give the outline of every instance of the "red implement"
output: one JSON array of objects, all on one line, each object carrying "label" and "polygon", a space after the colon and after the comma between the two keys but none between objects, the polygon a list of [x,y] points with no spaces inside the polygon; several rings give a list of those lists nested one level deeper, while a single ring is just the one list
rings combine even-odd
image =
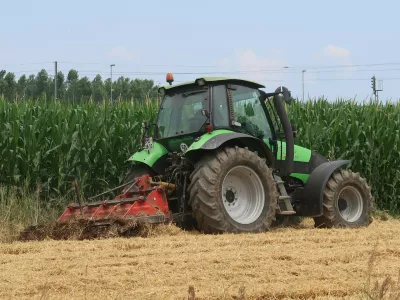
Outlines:
[{"label": "red implement", "polygon": [[121,194],[116,197],[112,200],[105,200],[98,202],[94,202],[82,204],[72,203],[68,206],[58,220],[61,222],[67,222],[73,219],[80,218],[91,220],[124,219],[142,219],[150,223],[162,223],[170,220],[171,216],[165,191],[165,187],[161,185],[155,185],[149,175],[144,175],[134,180],[128,187],[128,190],[123,190]]}]

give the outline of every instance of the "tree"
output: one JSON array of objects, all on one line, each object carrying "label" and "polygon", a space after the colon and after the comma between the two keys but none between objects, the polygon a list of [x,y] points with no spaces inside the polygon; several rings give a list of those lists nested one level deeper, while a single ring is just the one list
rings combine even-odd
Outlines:
[{"label": "tree", "polygon": [[[109,78],[107,78],[104,83],[105,96],[106,94],[105,99],[107,99],[109,102],[110,98],[110,93],[111,83],[111,79]],[[114,94],[113,97],[114,99]]]},{"label": "tree", "polygon": [[73,101],[74,103],[75,101],[78,90],[77,92],[77,84],[79,76],[77,71],[73,69],[72,69],[68,72],[67,79],[67,97]]},{"label": "tree", "polygon": [[1,70],[0,73],[0,96],[3,95],[4,95],[5,87],[6,83],[4,79],[4,77],[6,73],[6,71],[5,70]]},{"label": "tree", "polygon": [[[64,75],[61,71],[57,73],[57,95],[58,99],[64,100],[68,99],[72,101],[81,100],[87,100],[91,97],[95,102],[99,102],[105,99],[110,100],[110,94],[111,82],[110,78],[104,81],[99,73],[91,82],[88,77],[79,78],[78,70],[70,69],[66,79]],[[32,74],[28,77],[24,74],[17,80],[13,73],[8,73],[4,70],[0,70],[0,94],[11,101],[14,97],[24,98],[33,98],[44,97],[48,99],[54,97],[54,90],[55,79],[46,72],[43,68],[36,76]],[[142,103],[147,97],[152,98],[157,97],[157,91],[158,87],[154,85],[153,80],[141,79],[132,79],[122,76],[112,83],[113,89],[113,100],[119,99],[122,100],[134,100]]]},{"label": "tree", "polygon": [[64,75],[60,70],[57,74],[57,95],[58,99],[64,99],[66,95],[66,88],[65,77]]},{"label": "tree", "polygon": [[14,73],[10,73],[10,72],[4,77],[5,85],[4,92],[4,96],[10,101],[14,99],[15,99],[16,93],[17,83],[16,85],[15,77]]},{"label": "tree", "polygon": [[103,100],[103,96],[105,92],[104,85],[101,75],[98,74],[94,79],[92,82],[92,88],[93,92],[92,96],[94,101],[97,102],[99,102]]},{"label": "tree", "polygon": [[82,78],[77,82],[77,88],[78,92],[77,95],[79,96],[79,100],[88,100],[90,97],[92,93],[92,88],[91,83],[88,78],[86,76]]},{"label": "tree", "polygon": [[[125,78],[122,76],[118,78],[118,79],[114,84],[113,98],[115,99],[116,98],[119,99],[127,99],[132,98],[131,91],[130,80],[129,78]],[[115,93],[115,98],[114,98],[114,95]]]},{"label": "tree", "polygon": [[48,91],[49,83],[48,78],[49,80],[48,74],[46,70],[43,69],[37,74],[36,79],[36,97],[42,97],[42,96],[46,97],[47,96],[46,93]]},{"label": "tree", "polygon": [[36,80],[34,75],[32,74],[31,74],[28,79],[27,82],[27,86],[26,91],[27,91],[26,93],[29,98],[33,98],[36,97],[37,93]]},{"label": "tree", "polygon": [[154,83],[153,80],[147,80],[135,79],[131,81],[131,86],[132,98],[140,102],[143,102],[146,98],[146,97],[150,96],[154,87]]},{"label": "tree", "polygon": [[22,75],[19,79],[17,83],[17,97],[21,98],[25,98],[25,94],[26,92],[28,79],[27,79],[26,75]]}]

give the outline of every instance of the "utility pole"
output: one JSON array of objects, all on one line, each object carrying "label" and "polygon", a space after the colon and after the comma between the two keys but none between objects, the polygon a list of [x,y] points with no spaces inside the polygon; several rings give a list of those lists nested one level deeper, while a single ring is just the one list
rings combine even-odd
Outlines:
[{"label": "utility pole", "polygon": [[112,95],[113,88],[112,84],[113,86],[112,73],[112,69],[115,65],[116,64],[112,64],[110,65],[111,73],[111,81],[110,96],[110,102],[114,101],[113,100]]},{"label": "utility pole", "polygon": [[57,61],[54,62],[55,66],[55,73],[54,82],[55,96],[54,95],[56,101],[57,99]]},{"label": "utility pole", "polygon": [[371,87],[373,91],[373,93],[375,97],[375,102],[376,100],[376,80],[375,76],[372,76],[371,79]]},{"label": "utility pole", "polygon": [[304,74],[306,71],[307,70],[302,70],[302,100],[304,103]]},{"label": "utility pole", "polygon": [[373,76],[371,78],[371,87],[375,96],[375,101],[378,100],[379,100],[379,96],[378,92],[381,91],[383,91],[383,82],[381,79],[379,82],[379,86],[377,89],[376,82],[376,78],[377,77]]}]

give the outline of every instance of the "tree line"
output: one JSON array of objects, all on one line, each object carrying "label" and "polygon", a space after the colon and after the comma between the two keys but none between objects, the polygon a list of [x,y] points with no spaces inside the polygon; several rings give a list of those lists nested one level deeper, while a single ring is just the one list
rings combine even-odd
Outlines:
[{"label": "tree line", "polygon": [[[43,69],[35,75],[21,75],[18,80],[14,73],[3,70],[0,71],[0,95],[10,101],[17,99],[55,99],[55,81],[54,76],[49,76],[46,70]],[[87,76],[79,78],[78,70],[70,69],[66,77],[60,70],[57,74],[57,98],[65,101],[78,102],[91,100],[97,102],[104,100],[110,100],[111,78],[104,80],[98,73],[92,81]],[[120,100],[132,100],[142,102],[148,97],[156,97],[158,86],[155,86],[153,80],[132,79],[121,76],[116,80],[112,82],[113,92],[113,101]]]}]

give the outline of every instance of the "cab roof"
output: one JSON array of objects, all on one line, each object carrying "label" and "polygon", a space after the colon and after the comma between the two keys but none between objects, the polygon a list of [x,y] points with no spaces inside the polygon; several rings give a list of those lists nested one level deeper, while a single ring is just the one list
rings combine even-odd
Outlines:
[{"label": "cab roof", "polygon": [[265,88],[265,86],[259,83],[247,80],[235,78],[215,77],[203,77],[193,80],[195,81],[190,81],[173,85],[165,85],[159,88],[162,89],[169,90],[177,87],[181,87],[186,85],[197,84],[203,79],[206,84],[209,83],[223,83],[242,84],[247,85],[256,88]]}]

